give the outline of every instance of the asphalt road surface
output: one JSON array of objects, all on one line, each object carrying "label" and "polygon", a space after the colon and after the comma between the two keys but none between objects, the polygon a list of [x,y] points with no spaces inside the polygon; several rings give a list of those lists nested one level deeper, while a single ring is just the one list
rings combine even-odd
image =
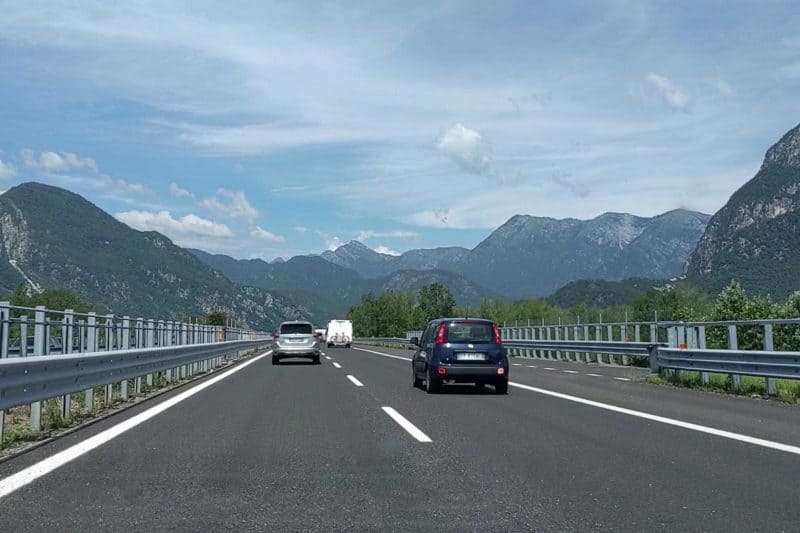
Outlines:
[{"label": "asphalt road surface", "polygon": [[494,395],[492,387],[455,386],[436,396],[411,387],[409,352],[382,348],[328,349],[319,366],[297,361],[274,366],[264,357],[166,394],[0,465],[0,531],[196,530],[375,530],[436,531],[534,530],[539,531],[642,530],[798,530],[800,524],[800,409],[777,403],[640,383],[641,370],[515,358],[510,369],[512,385],[507,396]]}]

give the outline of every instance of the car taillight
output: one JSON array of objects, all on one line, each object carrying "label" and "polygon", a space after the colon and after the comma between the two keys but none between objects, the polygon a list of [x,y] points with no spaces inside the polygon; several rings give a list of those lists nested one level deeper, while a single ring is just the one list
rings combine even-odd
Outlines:
[{"label": "car taillight", "polygon": [[498,344],[502,344],[502,338],[501,333],[499,328],[496,323],[495,325],[493,322],[493,331],[494,343],[500,345]]},{"label": "car taillight", "polygon": [[279,339],[280,335],[278,334],[274,334],[273,337],[274,341],[275,340]]},{"label": "car taillight", "polygon": [[438,345],[439,344],[444,344],[445,340],[445,335],[446,323],[440,323],[437,329],[434,342]]}]

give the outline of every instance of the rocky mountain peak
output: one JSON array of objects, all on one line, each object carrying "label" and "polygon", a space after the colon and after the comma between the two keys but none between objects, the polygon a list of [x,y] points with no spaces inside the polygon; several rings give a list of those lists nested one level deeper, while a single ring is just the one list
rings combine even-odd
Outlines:
[{"label": "rocky mountain peak", "polygon": [[772,165],[781,165],[800,169],[800,124],[788,132],[775,144],[767,151],[764,161],[762,165],[762,169]]}]

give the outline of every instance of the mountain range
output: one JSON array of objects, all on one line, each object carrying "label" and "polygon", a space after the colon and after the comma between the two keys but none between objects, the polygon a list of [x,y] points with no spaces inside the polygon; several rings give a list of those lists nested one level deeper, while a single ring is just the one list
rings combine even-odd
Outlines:
[{"label": "mountain range", "polygon": [[355,240],[333,251],[324,252],[321,257],[337,265],[352,269],[366,277],[380,276],[405,268],[421,269],[432,268],[454,272],[475,283],[507,298],[540,297],[551,294],[569,282],[584,279],[620,280],[632,277],[666,279],[680,275],[685,263],[703,232],[710,216],[688,210],[674,210],[652,218],[646,218],[620,213],[606,213],[590,220],[557,219],[520,215],[514,216],[471,250],[463,248],[440,248],[409,251],[397,257],[380,254]]},{"label": "mountain range", "polygon": [[789,131],[767,151],[762,164],[756,175],[733,194],[729,200],[711,219],[686,267],[687,279],[708,292],[717,293],[732,280],[738,280],[746,290],[756,294],[771,294],[780,299],[800,289],[800,124]]}]

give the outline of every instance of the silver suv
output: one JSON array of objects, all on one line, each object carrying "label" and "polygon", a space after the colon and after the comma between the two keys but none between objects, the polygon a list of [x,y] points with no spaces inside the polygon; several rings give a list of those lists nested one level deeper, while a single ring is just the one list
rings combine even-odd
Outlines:
[{"label": "silver suv", "polygon": [[301,357],[311,359],[315,365],[320,363],[320,352],[318,339],[315,334],[313,326],[310,322],[300,321],[289,321],[281,324],[273,337],[272,354],[272,365],[278,364],[281,359],[295,357]]}]

